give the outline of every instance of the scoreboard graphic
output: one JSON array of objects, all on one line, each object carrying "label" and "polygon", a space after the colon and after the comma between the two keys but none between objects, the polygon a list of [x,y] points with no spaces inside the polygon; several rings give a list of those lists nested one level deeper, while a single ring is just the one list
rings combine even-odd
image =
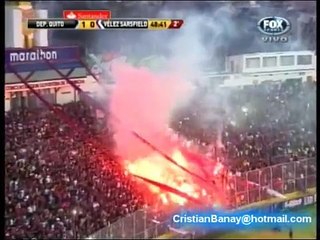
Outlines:
[{"label": "scoreboard graphic", "polygon": [[183,20],[179,19],[67,19],[64,18],[60,19],[28,19],[28,29],[54,29],[93,30],[100,30],[123,29],[137,29],[156,30],[179,29],[184,24]]}]

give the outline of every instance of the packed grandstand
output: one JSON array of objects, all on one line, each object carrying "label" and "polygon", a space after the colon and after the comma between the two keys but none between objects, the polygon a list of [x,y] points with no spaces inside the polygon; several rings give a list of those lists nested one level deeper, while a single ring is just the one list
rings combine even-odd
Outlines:
[{"label": "packed grandstand", "polygon": [[[61,106],[63,110],[90,128],[89,134],[93,137],[104,134],[105,143],[89,143],[84,140],[87,136],[73,134],[68,126],[51,111],[44,109],[31,109],[13,110],[6,113],[5,129],[6,133],[6,236],[11,237],[72,238],[78,236],[85,237],[112,223],[120,217],[134,212],[143,206],[144,202],[140,192],[131,182],[117,162],[117,159],[112,150],[113,146],[112,134],[106,126],[107,121],[100,125],[88,105],[80,101]],[[233,107],[237,112],[246,102],[257,103],[250,106],[253,111],[264,111],[263,118],[250,117],[247,123],[240,127],[226,125],[223,132],[224,153],[231,163],[231,170],[235,173],[266,167],[281,163],[289,163],[307,158],[316,158],[315,127],[315,93],[316,87],[314,82],[298,83],[288,83],[272,86],[253,86],[246,89],[234,89]],[[315,186],[315,160],[307,164],[309,177],[304,175],[304,168],[300,169],[302,176],[296,179],[297,187],[303,189]],[[282,181],[280,176],[280,182],[275,189],[281,193],[291,192],[290,185]],[[206,135],[203,131],[193,128],[191,135],[199,141],[205,141]],[[291,100],[304,106],[305,111],[301,112],[299,107],[285,111]],[[183,124],[179,130],[182,134],[191,127]],[[273,116],[272,108],[277,108],[282,116]],[[293,175],[293,169],[287,170],[286,175]],[[306,176],[308,186],[304,186]],[[252,190],[252,197],[257,198]],[[311,97],[305,99],[306,94]],[[296,122],[297,118],[303,122]]]},{"label": "packed grandstand", "polygon": [[[201,206],[215,208],[236,209],[275,198],[280,199],[290,194],[312,194],[316,186],[316,93],[315,56],[313,51],[296,51],[257,53],[260,59],[290,57],[307,61],[300,65],[285,67],[273,76],[272,66],[267,72],[257,69],[249,74],[235,73],[230,69],[222,74],[204,73],[202,77],[219,79],[209,90],[207,86],[198,86],[190,99],[172,114],[164,136],[148,137],[137,129],[131,129],[130,119],[116,119],[114,107],[112,89],[108,89],[110,96],[103,98],[103,108],[100,98],[93,97],[92,89],[110,87],[99,82],[113,74],[110,69],[92,73],[86,62],[81,61],[78,47],[43,47],[39,50],[20,49],[11,47],[6,50],[5,175],[5,239],[35,238],[40,239],[120,238],[157,238],[173,232],[175,236],[188,238],[205,234],[191,229],[176,229],[172,224],[170,216],[173,212]],[[128,122],[125,131],[136,139],[136,149],[140,143],[153,151],[147,157],[133,160],[127,165],[119,151],[119,142],[114,122]],[[55,51],[55,62],[40,56],[44,50]],[[126,67],[128,73],[119,76],[135,77],[135,67]],[[164,110],[152,105],[147,111],[155,114]],[[14,7],[5,14],[15,17],[20,14]],[[160,137],[164,138],[165,144],[156,144]],[[253,55],[247,56],[243,54],[244,59],[257,58]],[[156,173],[168,170],[165,177]],[[105,68],[93,58],[98,68]],[[40,35],[36,40],[47,42]],[[154,91],[145,84],[145,91]],[[32,51],[38,53],[33,61]],[[226,84],[236,80],[238,84]],[[141,99],[141,103],[151,100]],[[150,76],[144,73],[138,76]],[[26,55],[29,59],[21,60]]]}]

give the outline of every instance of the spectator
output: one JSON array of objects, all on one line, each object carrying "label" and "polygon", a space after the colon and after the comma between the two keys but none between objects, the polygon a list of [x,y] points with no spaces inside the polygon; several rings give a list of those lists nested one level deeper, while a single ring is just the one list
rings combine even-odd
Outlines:
[{"label": "spectator", "polygon": [[[6,183],[5,187],[6,195],[6,208],[5,212],[6,224],[5,234],[7,239],[28,238],[66,238],[85,237],[114,221],[119,217],[135,211],[143,204],[142,197],[128,177],[124,173],[112,151],[112,136],[108,128],[104,127],[104,136],[105,142],[100,144],[87,141],[81,134],[73,134],[69,126],[65,125],[56,115],[49,111],[36,111],[23,110],[7,113],[5,121],[6,137]],[[89,127],[89,136],[96,136],[96,120],[91,114],[90,109],[80,102],[63,105],[63,110]]]},{"label": "spectator", "polygon": [[[301,82],[292,80],[282,83],[267,83],[257,86],[249,86],[242,88],[236,88],[230,89],[226,103],[222,108],[230,108],[230,114],[222,115],[217,106],[212,101],[212,110],[209,115],[222,116],[223,121],[222,142],[224,149],[221,149],[228,164],[233,172],[251,170],[289,161],[307,157],[314,157],[316,153],[316,86],[314,82]],[[197,139],[193,141],[210,143],[211,142],[216,142],[214,132],[211,127],[204,129],[199,120],[206,118],[207,111],[202,111],[201,96],[197,95],[197,99],[183,110],[179,114],[173,123],[173,128],[182,135],[190,139]],[[215,125],[214,120],[211,125]],[[195,103],[197,107],[193,106]],[[237,120],[235,124],[234,119]]]}]

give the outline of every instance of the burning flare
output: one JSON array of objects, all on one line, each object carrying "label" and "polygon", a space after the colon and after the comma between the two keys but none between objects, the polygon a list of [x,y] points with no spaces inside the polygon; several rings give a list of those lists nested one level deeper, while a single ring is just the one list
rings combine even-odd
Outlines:
[{"label": "burning flare", "polygon": [[[201,194],[201,190],[198,186],[191,182],[186,181],[191,178],[187,173],[183,171],[175,165],[167,161],[158,153],[155,152],[147,157],[136,159],[135,161],[128,163],[128,171],[132,174],[151,180],[155,181],[161,184],[164,184],[174,189],[176,189],[194,198],[198,198]],[[154,185],[149,185],[149,188],[152,193],[159,195],[161,199],[164,204],[168,204],[170,202],[176,203],[180,205],[184,205],[187,201],[187,199],[172,193],[165,191],[159,187]],[[171,158],[177,162],[180,165],[188,169],[188,165],[187,161],[181,152],[177,148],[171,153]]]}]

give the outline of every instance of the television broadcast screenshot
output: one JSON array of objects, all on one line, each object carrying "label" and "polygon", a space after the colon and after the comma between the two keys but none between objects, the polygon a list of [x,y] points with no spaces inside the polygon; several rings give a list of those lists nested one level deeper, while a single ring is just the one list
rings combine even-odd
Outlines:
[{"label": "television broadcast screenshot", "polygon": [[184,2],[164,1],[9,1],[5,3],[5,239],[317,239],[316,105],[316,1],[190,1]]}]

